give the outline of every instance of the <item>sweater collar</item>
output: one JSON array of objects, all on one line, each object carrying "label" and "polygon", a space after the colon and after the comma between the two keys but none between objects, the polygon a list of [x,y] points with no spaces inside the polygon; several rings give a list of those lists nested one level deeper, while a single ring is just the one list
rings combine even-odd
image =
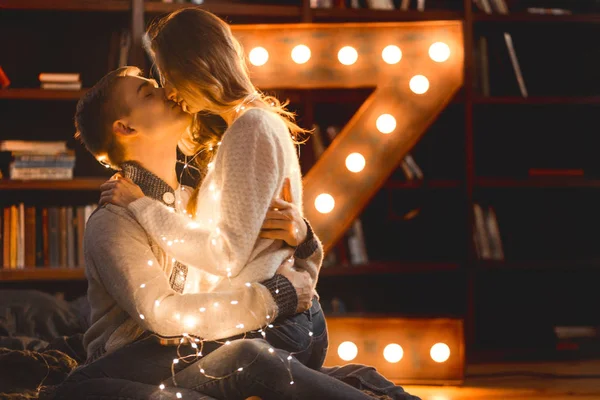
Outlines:
[{"label": "sweater collar", "polygon": [[132,161],[125,161],[121,166],[121,173],[126,177],[132,180],[135,184],[139,186],[145,195],[159,201],[168,206],[173,206],[175,201],[175,191],[164,181],[153,173],[141,166],[138,162]]}]

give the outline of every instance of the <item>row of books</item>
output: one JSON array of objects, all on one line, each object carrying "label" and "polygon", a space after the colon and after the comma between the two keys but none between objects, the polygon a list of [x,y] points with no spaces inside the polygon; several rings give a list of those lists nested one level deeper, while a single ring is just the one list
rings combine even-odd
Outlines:
[{"label": "row of books", "polygon": [[56,73],[44,72],[39,74],[38,78],[40,82],[41,89],[52,90],[81,90],[82,86],[81,78],[79,73]]},{"label": "row of books", "polygon": [[72,179],[75,166],[75,154],[73,150],[68,149],[65,141],[45,142],[10,140],[5,141],[0,141],[0,171],[8,171],[9,179],[20,180],[39,180]]},{"label": "row of books", "polygon": [[52,207],[41,207],[27,206],[21,204],[4,207],[0,219],[0,247],[2,256],[1,269],[21,269],[33,267],[64,267],[75,268],[84,264],[83,243],[86,222],[95,209],[97,205]]}]

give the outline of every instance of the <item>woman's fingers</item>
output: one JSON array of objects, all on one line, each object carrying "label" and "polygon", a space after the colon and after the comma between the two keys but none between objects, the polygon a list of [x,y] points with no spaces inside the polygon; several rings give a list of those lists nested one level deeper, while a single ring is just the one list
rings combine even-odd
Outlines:
[{"label": "woman's fingers", "polygon": [[289,230],[291,227],[291,223],[290,225],[289,221],[276,219],[267,219],[263,222],[262,229],[274,229]]},{"label": "woman's fingers", "polygon": [[116,185],[117,181],[106,181],[100,186],[100,190],[103,191],[113,189]]},{"label": "woman's fingers", "polygon": [[270,209],[274,209],[283,210],[291,208],[295,205],[292,205],[294,204],[281,199],[274,199],[270,205]]},{"label": "woman's fingers", "polygon": [[284,220],[289,221],[293,219],[293,217],[288,213],[284,211],[283,212],[279,210],[275,211],[276,210],[269,210],[266,215],[265,220],[267,219],[280,220]]},{"label": "woman's fingers", "polygon": [[280,230],[274,230],[262,229],[259,234],[260,237],[265,239],[280,240],[284,240],[290,235],[286,232],[288,231]]}]

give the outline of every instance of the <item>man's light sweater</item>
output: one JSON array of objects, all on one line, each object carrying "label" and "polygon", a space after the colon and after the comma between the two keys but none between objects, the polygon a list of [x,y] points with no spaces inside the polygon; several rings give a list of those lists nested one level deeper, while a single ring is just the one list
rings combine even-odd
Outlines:
[{"label": "man's light sweater", "polygon": [[[155,241],[181,262],[200,271],[198,291],[214,291],[271,278],[285,259],[293,255],[294,250],[280,241],[259,238],[260,231],[271,202],[279,196],[285,178],[290,178],[293,201],[302,211],[302,181],[298,157],[288,129],[279,116],[267,109],[253,108],[238,117],[225,133],[212,166],[203,181],[199,192],[196,217],[193,221],[187,216],[175,213],[158,201],[145,197],[130,203],[129,208]],[[322,249],[319,242],[319,252],[303,265],[316,283],[322,259]]]},{"label": "man's light sweater", "polygon": [[[177,264],[144,230],[127,209],[107,204],[95,212],[87,222],[84,241],[85,269],[88,282],[88,298],[91,308],[91,325],[84,335],[84,344],[90,361],[107,352],[111,352],[133,341],[144,331],[150,331],[165,337],[179,336],[186,333],[209,339],[223,338],[262,327],[267,323],[267,314],[273,319],[278,316],[290,315],[295,312],[296,293],[287,280],[279,275],[267,281],[218,292],[206,293],[192,292],[186,281],[194,281],[193,274],[183,277],[183,294],[174,289],[178,276],[170,283],[169,278],[180,273],[176,268]],[[138,165],[130,163],[124,170],[125,175],[141,187],[145,194],[158,200],[167,192],[185,205],[185,198],[180,198],[176,192],[160,179]]]}]

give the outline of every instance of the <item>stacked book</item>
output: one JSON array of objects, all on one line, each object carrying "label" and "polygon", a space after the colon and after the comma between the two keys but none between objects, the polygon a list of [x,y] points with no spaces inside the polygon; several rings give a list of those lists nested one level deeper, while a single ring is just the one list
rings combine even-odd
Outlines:
[{"label": "stacked book", "polygon": [[80,78],[80,74],[76,73],[39,73],[39,79],[42,89],[53,90],[81,90],[82,86]]},{"label": "stacked book", "polygon": [[53,142],[43,142],[27,141],[10,140],[6,141],[0,141],[0,152],[5,152],[9,154],[9,175],[11,179],[20,180],[67,180],[73,178],[73,172],[75,165],[75,153],[71,150],[67,149],[66,142],[61,141]]},{"label": "stacked book", "polygon": [[478,258],[482,260],[495,260],[500,261],[504,260],[504,253],[502,241],[496,215],[492,205],[485,208],[475,202],[474,207],[475,230],[474,228],[474,240]]},{"label": "stacked book", "polygon": [[96,207],[96,205],[60,207],[40,207],[26,206],[22,203],[0,209],[0,269],[22,269],[32,267],[62,267],[73,268],[83,266],[84,261],[83,248],[83,241],[86,222]]}]

